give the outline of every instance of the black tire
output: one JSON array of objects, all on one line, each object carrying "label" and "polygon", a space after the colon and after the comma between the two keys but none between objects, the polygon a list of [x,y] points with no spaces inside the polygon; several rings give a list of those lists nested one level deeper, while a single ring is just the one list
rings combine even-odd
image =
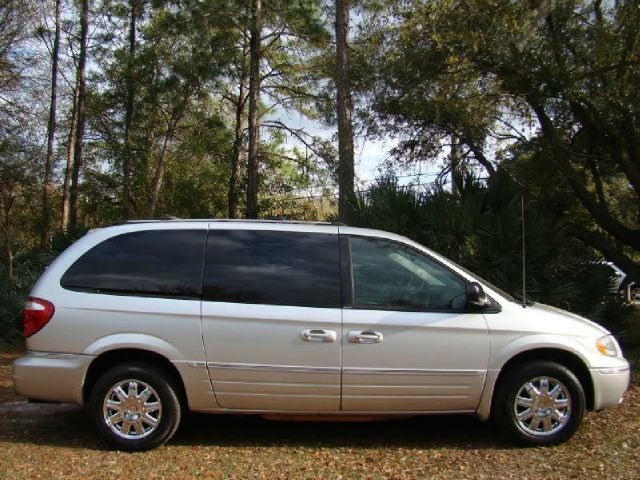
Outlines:
[{"label": "black tire", "polygon": [[546,361],[536,361],[514,367],[507,371],[497,387],[494,397],[493,415],[501,431],[510,439],[520,444],[530,446],[541,446],[561,443],[569,439],[579,427],[585,412],[585,395],[581,384],[573,372],[558,363]]},{"label": "black tire", "polygon": [[[175,386],[167,373],[147,363],[119,364],[103,374],[97,381],[91,393],[89,407],[99,434],[112,448],[125,451],[142,451],[151,449],[163,444],[171,438],[179,426],[181,415],[181,406]],[[110,416],[112,422],[107,421]],[[121,390],[115,391],[118,386]]]}]

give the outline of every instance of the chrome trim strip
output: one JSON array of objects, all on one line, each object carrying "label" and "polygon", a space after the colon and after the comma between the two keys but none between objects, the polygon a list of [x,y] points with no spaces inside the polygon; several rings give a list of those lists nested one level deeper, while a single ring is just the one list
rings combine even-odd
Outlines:
[{"label": "chrome trim strip", "polygon": [[336,399],[341,396],[338,394],[317,394],[281,393],[256,393],[234,392],[217,392],[217,397],[222,399],[225,397],[229,398],[230,397],[272,397],[295,398],[319,398]]},{"label": "chrome trim strip", "polygon": [[[448,370],[426,369],[375,368],[346,367],[342,369],[342,373],[348,374],[403,375],[411,375],[471,377],[479,376],[487,374],[485,370]],[[209,362],[205,363],[208,368],[221,369],[246,370],[275,371],[302,372],[337,373],[341,370],[339,367],[320,367],[277,365],[246,364],[240,363],[230,363]],[[200,366],[200,362],[192,362],[192,366]]]},{"label": "chrome trim strip", "polygon": [[317,367],[299,366],[277,365],[244,364],[240,363],[227,363],[207,362],[207,367],[212,368],[242,370],[278,371],[295,372],[335,373],[340,373],[340,367]]},{"label": "chrome trim strip", "polygon": [[598,369],[598,372],[605,375],[614,375],[629,372],[631,367],[627,366],[625,367],[603,368]]},{"label": "chrome trim strip", "polygon": [[429,394],[418,393],[414,394],[386,395],[365,395],[343,394],[342,399],[362,399],[380,401],[388,400],[407,399],[444,399],[448,400],[457,399],[466,399],[470,397],[469,395],[443,395]]},{"label": "chrome trim strip", "polygon": [[252,386],[285,387],[294,387],[317,388],[324,388],[339,389],[338,385],[296,382],[298,383],[273,382],[263,381],[264,382],[252,381],[249,382],[245,381],[219,380],[214,380],[216,385],[237,385]]},{"label": "chrome trim strip", "polygon": [[351,390],[361,390],[365,389],[369,390],[374,389],[378,391],[392,390],[396,391],[401,388],[405,388],[425,390],[442,389],[448,389],[469,390],[473,388],[471,385],[450,385],[428,384],[412,385],[410,384],[406,385],[400,384],[380,385],[370,384],[361,384],[349,383],[342,386]]},{"label": "chrome trim strip", "polygon": [[23,354],[26,355],[31,355],[35,357],[51,359],[65,359],[81,357],[93,357],[93,355],[81,354],[64,353],[54,352],[28,351]]},{"label": "chrome trim strip", "polygon": [[192,362],[187,362],[190,367],[197,368],[206,368],[206,362],[194,361]]},{"label": "chrome trim strip", "polygon": [[450,414],[458,414],[473,415],[477,413],[476,410],[433,410],[429,411],[421,410],[408,410],[404,411],[392,410],[377,410],[329,411],[312,410],[306,411],[296,411],[276,410],[241,409],[219,408],[202,409],[192,410],[196,412],[217,414],[234,413],[240,412],[243,413],[256,413],[260,414],[265,413],[303,415],[317,415],[320,419],[323,416],[355,416],[359,415],[368,416],[378,416],[382,417],[389,416],[396,416],[418,415],[422,416]]},{"label": "chrome trim strip", "polygon": [[386,375],[390,374],[395,375],[416,375],[439,376],[454,376],[458,377],[463,376],[478,376],[483,375],[487,372],[484,370],[448,370],[426,369],[410,369],[388,368],[352,368],[348,367],[343,369],[343,373],[348,374],[382,374]]}]

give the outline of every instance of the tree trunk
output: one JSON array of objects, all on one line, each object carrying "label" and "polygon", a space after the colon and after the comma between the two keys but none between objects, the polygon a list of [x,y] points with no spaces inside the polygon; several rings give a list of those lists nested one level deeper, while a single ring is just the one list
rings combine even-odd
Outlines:
[{"label": "tree trunk", "polygon": [[460,197],[463,186],[463,174],[461,166],[460,145],[459,140],[456,136],[451,136],[450,158],[451,178],[451,192],[455,197]]},{"label": "tree trunk", "polygon": [[130,0],[129,44],[129,55],[128,59],[126,80],[127,86],[127,95],[125,109],[125,124],[124,153],[122,161],[123,175],[122,206],[122,219],[125,221],[129,219],[131,208],[131,175],[133,155],[132,150],[132,137],[131,133],[134,110],[134,104],[136,88],[135,68],[136,38],[136,24],[138,12],[138,4],[139,0]]},{"label": "tree trunk", "polygon": [[352,123],[352,106],[347,37],[348,39],[350,0],[336,0],[336,16],[335,25],[336,47],[335,77],[337,96],[338,143],[339,151],[338,175],[339,185],[339,215],[340,221],[347,223],[352,216],[354,193],[354,149]]},{"label": "tree trunk", "polygon": [[258,218],[258,175],[259,161],[258,157],[259,135],[260,126],[259,119],[260,62],[261,54],[261,0],[254,0],[253,4],[252,19],[250,33],[250,59],[249,76],[250,80],[249,89],[249,117],[248,121],[249,135],[248,158],[247,195],[247,202],[246,217],[251,219]]},{"label": "tree trunk", "polygon": [[14,284],[13,251],[11,244],[13,230],[11,220],[13,217],[12,210],[14,198],[11,192],[14,190],[12,186],[8,188],[9,192],[3,192],[2,198],[3,208],[3,223],[2,228],[4,244],[3,247],[5,260],[7,268],[7,282],[9,290],[13,289]]},{"label": "tree trunk", "polygon": [[7,285],[9,292],[13,289],[15,281],[14,277],[13,258],[14,258],[10,238],[11,234],[8,226],[5,226],[5,233],[4,252],[5,260],[7,267]]},{"label": "tree trunk", "polygon": [[244,109],[247,97],[247,90],[245,85],[247,80],[248,74],[246,66],[247,48],[248,48],[246,30],[243,34],[243,41],[241,63],[241,68],[239,82],[239,92],[236,106],[235,127],[235,134],[228,196],[228,218],[233,219],[237,217],[238,189],[237,185],[240,169],[242,153],[242,141],[244,126]]},{"label": "tree trunk", "polygon": [[65,233],[67,233],[69,224],[69,210],[71,182],[73,167],[75,140],[77,125],[78,97],[78,86],[77,81],[73,91],[73,98],[69,132],[67,144],[66,164],[65,177],[63,188],[63,193],[61,219],[61,230]]},{"label": "tree trunk", "polygon": [[51,208],[50,204],[52,189],[52,182],[54,163],[54,146],[56,126],[57,90],[58,64],[60,36],[60,0],[56,0],[55,5],[55,32],[52,52],[51,83],[50,104],[47,135],[47,148],[45,164],[44,181],[43,189],[41,245],[43,248],[47,246],[48,238],[51,228]]},{"label": "tree trunk", "polygon": [[12,291],[15,282],[14,278],[13,259],[13,254],[12,249],[10,243],[5,243],[5,254],[7,265],[7,281],[8,289]]},{"label": "tree trunk", "polygon": [[80,35],[81,39],[77,77],[78,98],[77,103],[77,123],[74,142],[74,156],[70,191],[69,220],[68,229],[73,235],[77,229],[78,213],[79,181],[79,175],[82,164],[83,147],[85,123],[85,115],[86,87],[85,83],[88,29],[88,11],[89,9],[88,0],[82,0],[81,5],[81,31]]},{"label": "tree trunk", "polygon": [[152,194],[149,205],[150,218],[155,218],[158,204],[159,202],[159,197],[162,186],[169,146],[173,140],[178,123],[182,115],[182,109],[179,109],[172,117],[169,121],[158,160],[154,177]]}]

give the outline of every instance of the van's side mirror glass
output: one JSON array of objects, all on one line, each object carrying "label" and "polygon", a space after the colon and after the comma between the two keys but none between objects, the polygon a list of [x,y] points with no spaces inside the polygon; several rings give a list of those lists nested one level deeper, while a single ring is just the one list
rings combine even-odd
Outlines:
[{"label": "van's side mirror glass", "polygon": [[473,282],[469,284],[467,291],[467,303],[475,307],[482,308],[489,306],[490,302],[481,285],[477,282]]}]

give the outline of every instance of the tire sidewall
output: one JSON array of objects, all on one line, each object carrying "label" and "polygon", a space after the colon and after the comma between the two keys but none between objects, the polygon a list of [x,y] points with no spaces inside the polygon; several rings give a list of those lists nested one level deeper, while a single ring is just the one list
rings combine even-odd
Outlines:
[{"label": "tire sidewall", "polygon": [[[177,397],[175,387],[166,379],[167,375],[150,365],[141,363],[117,366],[106,372],[99,378],[91,392],[89,407],[100,436],[111,446],[119,450],[128,451],[140,451],[152,449],[166,442],[173,434],[179,425],[181,414],[180,402]],[[162,406],[162,414],[157,428],[151,434],[139,439],[128,439],[120,437],[111,430],[105,421],[103,411],[104,400],[114,386],[119,382],[132,379],[141,381],[151,386],[156,392]]]},{"label": "tire sidewall", "polygon": [[[569,439],[579,427],[584,415],[586,402],[584,391],[577,377],[568,368],[553,362],[534,362],[511,369],[504,380],[499,386],[496,396],[496,402],[494,412],[495,418],[501,430],[510,438],[521,444],[529,446],[541,446],[561,443]],[[553,378],[562,383],[569,393],[571,404],[571,410],[568,422],[557,432],[547,436],[536,436],[522,430],[518,424],[514,410],[515,399],[522,386],[528,381],[543,376]]]}]

